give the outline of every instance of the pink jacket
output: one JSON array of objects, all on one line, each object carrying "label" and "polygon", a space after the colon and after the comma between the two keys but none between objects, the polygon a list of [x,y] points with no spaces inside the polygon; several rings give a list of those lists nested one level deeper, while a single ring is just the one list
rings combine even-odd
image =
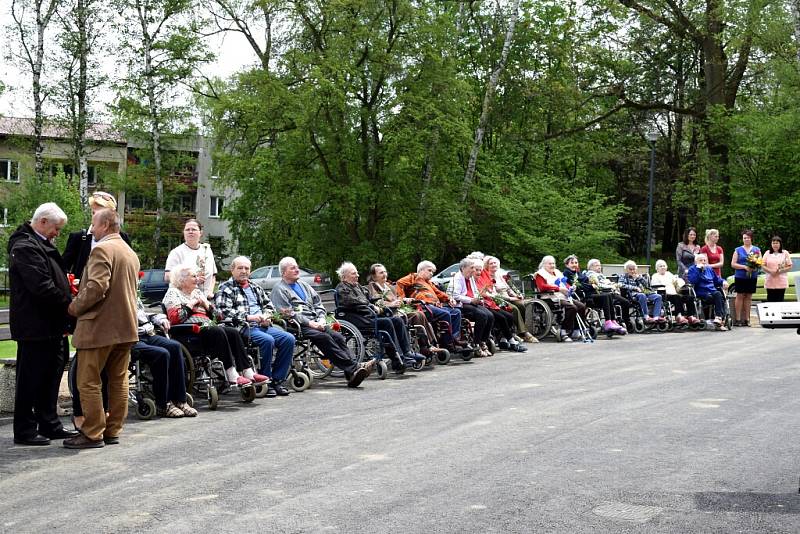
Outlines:
[{"label": "pink jacket", "polygon": [[[771,270],[775,270],[782,265],[785,267],[791,264],[791,260],[787,251],[780,253],[774,253],[770,250],[763,255],[764,265]],[[786,272],[781,273],[776,275],[765,272],[765,288],[770,289],[783,289],[788,288],[788,276]]]}]

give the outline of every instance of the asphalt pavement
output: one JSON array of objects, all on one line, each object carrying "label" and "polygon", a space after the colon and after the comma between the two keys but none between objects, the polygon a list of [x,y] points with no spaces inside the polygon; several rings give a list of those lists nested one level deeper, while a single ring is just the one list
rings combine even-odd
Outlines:
[{"label": "asphalt pavement", "polygon": [[792,330],[749,328],[726,333],[698,332],[635,335],[589,344],[539,343],[523,354],[504,353],[380,381],[373,377],[353,391],[338,380],[319,381],[310,391],[244,405],[234,396],[225,397],[217,413],[201,405],[198,419],[138,421],[130,417],[119,445],[85,451],[70,451],[56,445],[40,448],[14,446],[8,419],[0,422],[0,532],[346,532],[351,533],[416,532],[669,532],[800,532],[800,444],[800,337]]}]

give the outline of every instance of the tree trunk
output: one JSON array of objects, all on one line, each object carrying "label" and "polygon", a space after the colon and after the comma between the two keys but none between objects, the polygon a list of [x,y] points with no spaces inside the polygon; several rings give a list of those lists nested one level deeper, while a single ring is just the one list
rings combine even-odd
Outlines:
[{"label": "tree trunk", "polygon": [[499,78],[505,67],[513,39],[515,27],[518,17],[520,0],[515,0],[512,9],[499,62],[491,74],[486,87],[482,105],[482,111],[479,120],[462,187],[461,201],[466,202],[474,177],[478,155],[480,150],[491,109],[492,100]]},{"label": "tree trunk", "polygon": [[800,0],[792,0],[790,3],[793,17],[794,27],[795,46],[798,48],[796,54],[798,65],[800,65]]},{"label": "tree trunk", "polygon": [[88,205],[88,169],[85,140],[87,125],[88,59],[89,50],[88,43],[88,7],[85,0],[77,0],[76,14],[76,23],[78,35],[77,51],[78,61],[78,87],[75,95],[77,102],[77,110],[74,132],[74,169],[78,170],[81,204],[85,209]]}]

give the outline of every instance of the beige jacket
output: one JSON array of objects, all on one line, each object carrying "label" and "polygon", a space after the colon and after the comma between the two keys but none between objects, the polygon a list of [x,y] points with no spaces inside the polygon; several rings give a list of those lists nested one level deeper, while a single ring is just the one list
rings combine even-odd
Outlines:
[{"label": "beige jacket", "polygon": [[69,313],[78,318],[72,344],[79,349],[95,348],[125,343],[133,343],[138,340],[137,327],[137,280],[140,263],[137,256],[118,234],[110,234],[100,241],[91,252],[87,264],[81,277],[80,290],[78,294],[69,306]]}]

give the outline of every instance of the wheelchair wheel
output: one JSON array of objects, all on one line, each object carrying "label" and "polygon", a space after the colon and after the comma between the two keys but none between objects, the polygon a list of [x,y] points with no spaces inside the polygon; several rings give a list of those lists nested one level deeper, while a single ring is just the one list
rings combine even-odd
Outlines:
[{"label": "wheelchair wheel", "polygon": [[191,354],[185,346],[181,343],[181,350],[183,355],[184,365],[184,370],[186,378],[186,391],[192,391],[195,384],[196,372],[194,360]]},{"label": "wheelchair wheel", "polygon": [[266,397],[268,390],[268,386],[267,384],[264,384],[260,385],[254,386],[255,393],[255,397],[258,398],[262,398]]},{"label": "wheelchair wheel", "polygon": [[422,360],[418,361],[415,361],[415,362],[411,367],[412,370],[417,371],[421,371],[424,367],[426,363],[426,360]]},{"label": "wheelchair wheel", "polygon": [[310,379],[308,375],[302,372],[296,372],[288,377],[289,386],[296,392],[300,392],[304,391],[310,387],[311,383]]},{"label": "wheelchair wheel", "polygon": [[339,322],[340,328],[340,332],[345,338],[348,348],[354,356],[357,363],[360,363],[364,361],[366,356],[366,343],[363,336],[357,328],[352,323],[342,320]]},{"label": "wheelchair wheel", "polygon": [[528,331],[535,337],[540,340],[547,336],[553,321],[553,315],[551,310],[546,303],[539,299],[534,299],[525,306],[525,321]]},{"label": "wheelchair wheel", "polygon": [[189,393],[187,392],[186,394],[185,401],[188,406],[193,407],[194,407],[194,400],[193,396]]},{"label": "wheelchair wheel", "polygon": [[207,387],[207,392],[208,408],[211,410],[216,410],[218,406],[219,399],[219,395],[217,390],[215,386],[211,385]]},{"label": "wheelchair wheel", "polygon": [[644,319],[637,318],[636,319],[632,319],[633,325],[633,330],[637,333],[642,333],[646,330],[646,326],[643,320]]},{"label": "wheelchair wheel", "polygon": [[246,403],[250,403],[254,401],[256,397],[256,391],[254,386],[248,386],[240,389],[240,394],[242,401]]},{"label": "wheelchair wheel", "polygon": [[442,350],[435,351],[436,363],[440,365],[446,365],[450,362],[451,358],[450,352],[446,349],[440,349]]},{"label": "wheelchair wheel", "polygon": [[307,368],[302,368],[299,372],[306,375],[308,378],[309,384],[309,388],[313,385],[314,379],[314,375],[312,371],[311,373],[311,370]]},{"label": "wheelchair wheel", "polygon": [[496,354],[499,350],[493,338],[491,337],[490,336],[486,343],[487,347],[492,354]]},{"label": "wheelchair wheel", "polygon": [[656,328],[659,332],[667,332],[670,328],[670,324],[669,322],[666,322],[662,323],[657,323]]},{"label": "wheelchair wheel", "polygon": [[148,420],[152,418],[156,413],[156,409],[155,402],[151,399],[147,397],[142,397],[141,400],[137,399],[136,413],[137,417],[141,420]]},{"label": "wheelchair wheel", "polygon": [[377,377],[381,380],[385,380],[388,375],[388,366],[384,360],[378,360],[376,366]]},{"label": "wheelchair wheel", "polygon": [[730,331],[731,330],[733,325],[732,316],[729,314],[727,314],[724,319],[724,324],[726,328]]}]

